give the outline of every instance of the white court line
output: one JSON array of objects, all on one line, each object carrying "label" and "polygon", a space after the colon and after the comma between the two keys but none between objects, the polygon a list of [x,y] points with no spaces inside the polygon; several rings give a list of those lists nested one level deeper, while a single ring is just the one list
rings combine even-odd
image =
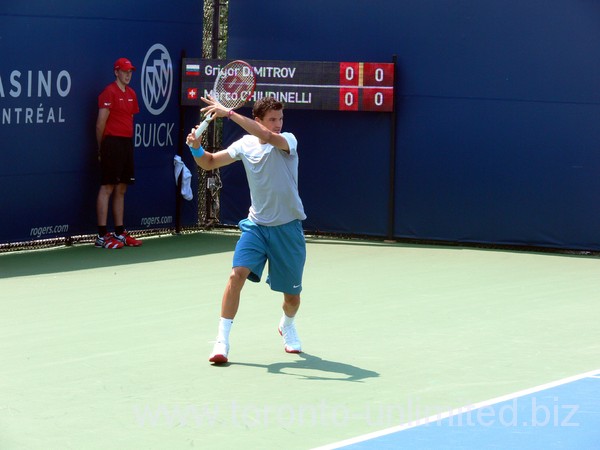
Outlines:
[{"label": "white court line", "polygon": [[447,418],[514,399],[566,384],[586,378],[596,378],[600,379],[600,370],[592,371],[555,381],[488,400],[454,409],[446,412],[415,420],[399,425],[345,440],[312,449],[313,450],[331,450],[362,442],[419,426],[440,421]]}]

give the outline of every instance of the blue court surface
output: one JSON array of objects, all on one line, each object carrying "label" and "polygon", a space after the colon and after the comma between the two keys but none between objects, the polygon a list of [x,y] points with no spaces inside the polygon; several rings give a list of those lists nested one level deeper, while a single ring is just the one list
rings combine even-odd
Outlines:
[{"label": "blue court surface", "polygon": [[318,448],[324,450],[343,448],[356,450],[405,449],[558,449],[589,450],[600,449],[600,371],[594,371],[472,405],[468,405],[445,413],[415,419],[401,425]]}]

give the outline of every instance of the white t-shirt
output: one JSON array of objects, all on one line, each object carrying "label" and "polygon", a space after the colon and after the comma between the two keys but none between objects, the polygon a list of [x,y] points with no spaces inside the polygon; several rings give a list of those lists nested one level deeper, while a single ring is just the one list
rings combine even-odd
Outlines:
[{"label": "white t-shirt", "polygon": [[281,134],[286,140],[290,149],[289,153],[276,148],[270,144],[260,144],[259,139],[252,135],[246,135],[231,145],[227,150],[232,158],[243,161],[250,189],[251,201],[248,218],[254,223],[265,226],[276,226],[285,224],[295,220],[302,220],[306,219],[302,202],[299,196],[298,187],[298,165],[297,140],[292,133],[282,132]]}]

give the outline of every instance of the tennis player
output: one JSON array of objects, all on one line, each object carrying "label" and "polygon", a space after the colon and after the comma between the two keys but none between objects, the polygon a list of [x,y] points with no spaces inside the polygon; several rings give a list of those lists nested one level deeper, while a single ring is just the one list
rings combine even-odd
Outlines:
[{"label": "tennis player", "polygon": [[301,343],[296,330],[294,320],[300,306],[300,293],[302,289],[302,278],[306,255],[305,240],[301,222],[306,218],[298,190],[298,164],[297,141],[293,133],[283,132],[283,104],[270,97],[259,99],[253,107],[253,120],[223,106],[212,97],[202,98],[207,105],[201,112],[218,117],[227,117],[240,126],[248,133],[226,149],[212,154],[204,151],[193,131],[187,136],[187,142],[198,165],[205,170],[213,170],[241,160],[244,166],[251,194],[251,204],[248,217],[239,222],[241,235],[234,252],[233,267],[223,294],[217,338],[208,360],[216,365],[228,362],[230,329],[239,306],[241,291],[247,279],[253,282],[260,281],[266,262],[269,261],[267,282],[272,290],[283,293],[283,314],[279,324],[279,333],[283,336],[284,350],[289,353],[301,353]]}]

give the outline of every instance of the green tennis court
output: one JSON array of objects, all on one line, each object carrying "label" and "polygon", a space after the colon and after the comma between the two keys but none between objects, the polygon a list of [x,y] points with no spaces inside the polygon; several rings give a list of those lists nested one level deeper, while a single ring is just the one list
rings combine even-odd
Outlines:
[{"label": "green tennis court", "polygon": [[142,247],[112,251],[96,249],[89,245],[0,255],[0,449],[188,449],[275,448],[306,449],[321,446],[600,368],[600,267],[596,257],[397,244],[309,237],[302,306],[296,322],[305,354],[285,354],[277,329],[282,298],[265,284],[246,283],[231,337],[230,364],[212,367],[207,360],[216,331],[222,292],[228,275],[237,233],[201,233],[146,239]]}]

